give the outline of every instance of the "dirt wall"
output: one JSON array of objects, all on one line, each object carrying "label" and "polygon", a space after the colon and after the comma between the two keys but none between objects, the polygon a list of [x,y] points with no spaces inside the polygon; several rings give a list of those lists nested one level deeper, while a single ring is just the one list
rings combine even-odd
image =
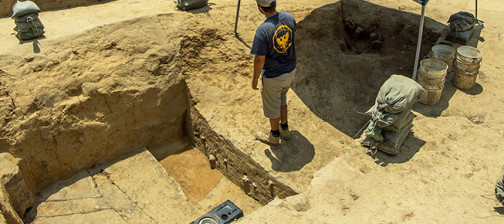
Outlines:
[{"label": "dirt wall", "polygon": [[228,140],[211,129],[207,121],[196,108],[191,107],[191,115],[192,133],[197,148],[209,158],[210,164],[215,164],[214,167],[220,171],[225,176],[242,189],[247,194],[258,201],[263,205],[268,203],[276,197],[285,198],[289,196],[298,194],[288,186],[281,182],[271,175],[248,155],[247,155],[235,146]]},{"label": "dirt wall", "polygon": [[[114,1],[112,0],[32,0],[33,2],[37,4],[42,11],[58,9],[67,8],[78,6],[95,3],[100,3]],[[0,0],[0,17],[7,16],[11,16],[13,12],[12,13],[12,8],[15,3],[18,0]]]},{"label": "dirt wall", "polygon": [[[174,62],[174,58],[178,51],[179,40],[165,33],[161,20],[156,17],[148,17],[122,23],[100,27],[55,43],[55,50],[41,56],[13,57],[9,63],[4,63],[0,75],[0,87],[2,105],[0,127],[0,148],[20,159],[20,166],[29,189],[36,193],[56,181],[94,164],[109,161],[136,148],[143,147],[154,150],[179,140],[185,136],[186,128],[185,119],[188,106],[187,87]],[[133,37],[126,27],[143,31],[144,35]],[[170,23],[173,17],[165,16],[165,23]],[[166,38],[172,41],[167,43]]]}]

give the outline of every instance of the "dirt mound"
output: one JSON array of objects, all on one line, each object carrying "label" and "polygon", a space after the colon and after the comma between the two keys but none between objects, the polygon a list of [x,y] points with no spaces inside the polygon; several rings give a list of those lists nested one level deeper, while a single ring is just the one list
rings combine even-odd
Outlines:
[{"label": "dirt mound", "polygon": [[173,59],[178,52],[179,39],[170,37],[163,29],[163,23],[157,21],[165,19],[166,24],[173,22],[173,17],[166,16],[162,18],[150,17],[127,22],[128,27],[132,29],[143,30],[145,34],[140,36],[130,32],[125,23],[121,23],[99,28],[61,41],[58,48],[46,56],[15,58],[13,66],[17,69],[6,68],[1,78],[5,105],[2,106],[4,117],[1,128],[2,150],[7,151],[22,159],[21,166],[29,187],[35,192],[59,179],[98,162],[104,162],[135,148],[146,146],[153,150],[183,138],[185,134],[185,118],[188,105],[188,96],[185,84]]}]

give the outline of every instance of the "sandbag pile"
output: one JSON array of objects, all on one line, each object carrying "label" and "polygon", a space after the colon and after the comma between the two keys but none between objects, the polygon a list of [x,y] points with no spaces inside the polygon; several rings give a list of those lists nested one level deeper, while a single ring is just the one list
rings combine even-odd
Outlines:
[{"label": "sandbag pile", "polygon": [[207,5],[208,4],[208,0],[176,0],[174,1],[178,8],[184,10],[189,10],[203,7]]},{"label": "sandbag pile", "polygon": [[389,154],[398,154],[402,145],[411,131],[413,119],[416,117],[411,111],[413,104],[419,100],[420,96],[424,91],[423,87],[413,80],[404,76],[398,75],[392,75],[381,87],[376,98],[375,103],[367,113],[372,116],[368,126],[364,132],[365,138],[362,142],[363,145],[371,148],[375,148]]},{"label": "sandbag pile", "polygon": [[12,8],[13,12],[12,18],[15,20],[16,27],[13,29],[17,32],[16,37],[20,40],[26,40],[36,38],[42,36],[44,33],[44,27],[38,17],[40,10],[38,6],[34,2],[30,1],[22,1],[24,2],[17,1]]}]

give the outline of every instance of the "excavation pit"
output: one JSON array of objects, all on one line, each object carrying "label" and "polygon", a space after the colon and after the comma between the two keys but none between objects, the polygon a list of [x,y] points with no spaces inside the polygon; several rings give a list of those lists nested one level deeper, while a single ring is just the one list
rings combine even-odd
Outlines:
[{"label": "excavation pit", "polygon": [[[369,119],[361,114],[373,105],[377,93],[381,85],[393,74],[400,74],[408,77],[412,76],[420,16],[360,1],[348,0],[316,9],[302,21],[298,25],[297,47],[299,59],[298,72],[293,89],[306,105],[319,117],[350,137],[354,137]],[[420,55],[422,57],[428,53],[446,26],[431,19],[426,18]]]},{"label": "excavation pit", "polygon": [[[277,147],[266,146],[253,139],[253,132],[266,128],[266,121],[262,116],[259,94],[249,89],[252,67],[248,48],[233,36],[232,32],[218,28],[223,24],[232,23],[232,18],[222,21],[209,15],[166,14],[141,18],[102,26],[48,43],[45,48],[55,48],[42,56],[13,56],[2,60],[8,61],[1,71],[3,118],[0,146],[3,151],[15,155],[28,191],[48,199],[52,196],[40,192],[59,181],[77,175],[77,181],[64,182],[68,185],[89,180],[92,187],[97,179],[109,177],[106,171],[118,157],[124,160],[140,155],[159,171],[159,161],[168,171],[168,182],[174,183],[176,194],[184,205],[180,209],[197,207],[213,199],[204,198],[217,187],[236,185],[250,198],[246,199],[241,196],[239,200],[254,200],[263,205],[277,197],[284,198],[303,191],[309,186],[314,173],[354,143],[352,139],[368,118],[357,114],[370,108],[382,83],[392,74],[410,75],[412,71],[419,16],[359,1],[348,0],[301,13],[305,17],[299,20],[296,41],[298,56],[297,75],[289,95],[293,139]],[[191,162],[191,157],[199,157],[198,164],[190,169],[207,175],[209,184],[215,188],[196,189],[192,194],[183,181],[195,182],[198,178],[176,177],[184,173],[180,165]],[[435,42],[444,26],[427,18],[422,51],[423,56],[430,50],[430,43]],[[110,214],[123,219],[130,217],[128,210],[96,205],[88,213]],[[197,213],[186,213],[184,222],[191,221],[201,215],[204,209],[199,209]],[[33,206],[30,220],[44,220],[42,212],[32,215],[37,208]],[[33,203],[28,202],[16,208],[21,216]],[[91,198],[70,198],[92,200],[104,196],[93,190]],[[245,24],[260,24],[262,17],[250,19]],[[242,36],[253,37],[253,30],[242,31]],[[134,150],[144,147],[149,151],[138,152]],[[217,169],[199,171],[204,166]],[[252,210],[259,206],[250,201]],[[151,153],[157,160],[147,159]],[[363,15],[375,15],[372,20]],[[120,179],[113,179],[110,187]],[[252,11],[255,6],[244,6]],[[75,213],[62,213],[70,217]],[[251,103],[257,107],[247,108]],[[217,204],[225,201],[215,199]],[[210,202],[204,208],[209,210]]]}]

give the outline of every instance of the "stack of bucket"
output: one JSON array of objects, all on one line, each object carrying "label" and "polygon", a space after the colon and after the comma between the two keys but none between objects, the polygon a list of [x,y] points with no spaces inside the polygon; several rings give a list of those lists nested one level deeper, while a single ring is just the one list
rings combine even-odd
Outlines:
[{"label": "stack of bucket", "polygon": [[[481,65],[483,53],[475,47],[465,46],[458,47],[456,51],[452,47],[444,45],[435,45],[429,55],[430,58],[425,59],[420,62],[420,67],[418,72],[417,81],[426,91],[421,95],[419,102],[428,105],[435,105],[440,101],[447,73],[453,68],[455,72],[453,82],[457,88],[467,90],[472,89],[475,85],[477,76]],[[452,65],[455,57],[456,52],[455,66]]]},{"label": "stack of bucket", "polygon": [[440,100],[446,77],[448,68],[448,65],[444,62],[440,60],[436,59],[425,59],[420,62],[420,67],[417,82],[426,90],[420,97],[419,101],[423,104],[429,105],[433,105],[437,104]]},{"label": "stack of bucket", "polygon": [[462,46],[457,49],[457,58],[455,64],[455,73],[453,81],[454,85],[458,88],[467,90],[472,89],[475,85],[477,76],[479,72],[481,65],[483,53],[479,50],[473,47],[467,46]]},{"label": "stack of bucket", "polygon": [[432,48],[431,54],[431,58],[425,59],[420,62],[420,68],[418,72],[417,82],[426,90],[420,97],[419,101],[423,104],[429,105],[433,105],[437,104],[440,100],[448,71],[451,69],[453,62],[455,54],[455,50],[449,46],[443,45],[437,45]]}]

